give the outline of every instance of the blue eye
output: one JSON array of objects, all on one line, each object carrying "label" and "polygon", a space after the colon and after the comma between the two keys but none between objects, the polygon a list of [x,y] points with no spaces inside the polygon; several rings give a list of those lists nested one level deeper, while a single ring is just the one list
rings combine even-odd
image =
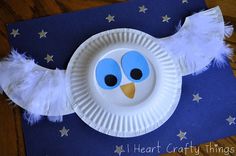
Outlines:
[{"label": "blue eye", "polygon": [[99,62],[96,68],[96,76],[97,82],[101,88],[106,89],[113,89],[120,85],[121,79],[122,77],[120,68],[116,61],[112,59],[107,59],[109,58],[105,59],[104,59]]},{"label": "blue eye", "polygon": [[128,78],[130,80],[134,82],[140,82],[146,79],[149,75],[149,67],[147,62],[145,58],[139,53],[135,51],[129,51],[131,52],[127,52],[122,58],[122,62],[121,62],[123,70],[125,74]]}]

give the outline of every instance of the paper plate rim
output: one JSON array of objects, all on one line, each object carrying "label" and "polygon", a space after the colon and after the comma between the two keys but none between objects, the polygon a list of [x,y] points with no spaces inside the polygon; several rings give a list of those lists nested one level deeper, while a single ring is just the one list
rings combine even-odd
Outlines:
[{"label": "paper plate rim", "polygon": [[[74,110],[76,114],[80,117],[82,121],[92,128],[104,134],[110,135],[110,136],[127,138],[132,137],[140,136],[148,133],[156,129],[162,125],[171,117],[175,110],[179,102],[182,88],[182,75],[178,66],[167,52],[165,52],[168,56],[169,58],[175,66],[176,73],[178,77],[178,82],[179,82],[176,88],[176,94],[175,99],[172,100],[174,101],[172,105],[161,121],[157,122],[151,126],[147,127],[143,130],[138,132],[132,132],[124,134],[108,130],[106,130],[102,128],[98,128],[96,124],[92,123],[91,122],[88,118],[86,118],[82,112]],[[105,31],[102,32],[94,35],[81,44],[76,50],[70,60],[66,71],[66,88],[68,96],[71,100],[72,106],[73,104],[73,97],[70,89],[71,85],[70,82],[71,72],[73,65],[74,60],[75,60],[78,54],[79,56],[81,52],[80,49],[86,45],[91,41],[98,36],[105,34],[108,34],[116,32],[130,32],[142,34],[154,41],[156,42],[154,37],[141,31],[133,29],[127,28],[120,28],[116,29],[113,29]]]}]

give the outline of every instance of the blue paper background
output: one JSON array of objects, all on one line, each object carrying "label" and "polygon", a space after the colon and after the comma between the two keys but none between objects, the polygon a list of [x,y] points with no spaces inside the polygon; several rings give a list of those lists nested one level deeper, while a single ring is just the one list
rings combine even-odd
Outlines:
[{"label": "blue paper background", "polygon": [[[224,69],[212,68],[200,75],[194,77],[188,76],[183,78],[183,93],[179,105],[171,118],[162,126],[156,130],[143,136],[126,139],[112,137],[100,133],[92,129],[84,123],[74,114],[65,116],[63,123],[50,123],[46,119],[33,126],[28,125],[26,121],[23,121],[23,126],[26,148],[28,156],[93,156],[102,156],[119,155],[115,152],[115,147],[122,145],[125,151],[120,155],[157,155],[168,152],[166,148],[170,145],[181,147],[189,143],[198,144],[236,134],[236,125],[229,125],[226,119],[230,116],[236,116],[236,88],[236,80],[229,65]],[[77,47],[90,36],[105,30],[124,27],[133,28],[143,31],[157,37],[163,37],[171,35],[177,32],[175,28],[181,19],[183,22],[185,17],[206,8],[203,0],[191,0],[186,4],[182,4],[181,0],[132,0],[132,1],[99,8],[64,14],[11,24],[8,25],[9,34],[12,29],[19,29],[20,35],[14,38],[10,35],[10,41],[12,46],[21,52],[25,52],[34,59],[41,65],[48,68],[56,68],[65,69],[70,58]],[[161,147],[149,153],[142,153],[134,150],[133,146],[152,147],[157,146],[158,142]],[[69,129],[68,136],[61,137],[59,131],[64,126]],[[203,99],[198,103],[194,102],[192,94],[199,93]],[[39,39],[38,33],[43,29],[48,32],[47,38]],[[47,53],[54,56],[54,62],[47,63],[44,59]],[[115,22],[108,23],[105,19],[108,14],[115,15]],[[180,131],[187,132],[186,139],[181,141],[177,135]],[[144,5],[149,9],[145,14],[138,12],[138,7]],[[169,23],[163,23],[161,17],[167,15],[172,18]]]}]

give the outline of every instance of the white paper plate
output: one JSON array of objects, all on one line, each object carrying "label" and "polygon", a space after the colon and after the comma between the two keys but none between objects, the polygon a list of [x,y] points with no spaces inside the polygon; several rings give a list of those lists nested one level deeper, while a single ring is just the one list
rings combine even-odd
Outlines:
[{"label": "white paper plate", "polygon": [[[77,49],[69,62],[66,75],[67,77],[67,91],[71,101],[73,109],[84,122],[94,129],[105,134],[118,137],[132,137],[142,135],[154,130],[168,120],[176,108],[180,98],[182,79],[181,73],[178,66],[174,62],[172,58],[164,51],[161,48],[153,37],[140,31],[129,29],[115,29],[113,30],[106,31],[93,36],[86,41]],[[131,51],[134,51],[143,56],[147,64],[148,64],[149,74],[143,82],[134,83],[135,90],[134,97],[132,98],[125,95],[119,87],[132,82],[125,73],[125,69],[121,62],[126,54]],[[97,77],[100,73],[102,73],[110,67],[108,66],[99,72],[97,72],[98,66],[105,58],[112,58],[119,66],[122,77],[120,80],[120,84],[114,89],[107,90],[102,88],[99,84]],[[141,63],[137,62],[138,67]]]}]

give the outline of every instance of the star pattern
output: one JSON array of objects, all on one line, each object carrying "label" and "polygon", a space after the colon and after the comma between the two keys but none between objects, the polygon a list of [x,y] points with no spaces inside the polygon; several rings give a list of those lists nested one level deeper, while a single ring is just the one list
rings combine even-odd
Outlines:
[{"label": "star pattern", "polygon": [[42,38],[46,38],[48,36],[46,36],[48,32],[47,32],[43,30],[40,32],[38,32],[39,38],[41,39]]},{"label": "star pattern", "polygon": [[236,118],[231,116],[229,116],[226,120],[229,124],[230,125],[234,124],[235,126],[236,123],[235,122]]},{"label": "star pattern", "polygon": [[44,58],[47,62],[47,63],[55,61],[53,59],[53,55],[46,54],[48,55]]},{"label": "star pattern", "polygon": [[191,101],[194,101],[198,103],[200,102],[200,100],[204,99],[201,97],[200,96],[198,92],[197,94],[193,94],[193,100]]},{"label": "star pattern", "polygon": [[115,153],[116,153],[120,156],[121,156],[122,153],[125,152],[123,148],[123,145],[119,146],[116,146],[116,148],[114,152]]},{"label": "star pattern", "polygon": [[115,16],[113,16],[109,14],[106,18],[106,20],[110,23],[115,21]]},{"label": "star pattern", "polygon": [[169,22],[169,20],[172,18],[167,15],[164,16],[162,16],[162,22],[170,23]]},{"label": "star pattern", "polygon": [[188,3],[188,0],[182,0],[183,5],[184,3]]},{"label": "star pattern", "polygon": [[61,133],[61,137],[68,136],[69,129],[66,129],[64,125],[63,128],[60,130],[58,131]]},{"label": "star pattern", "polygon": [[[236,121],[235,123],[236,117],[230,116],[224,120],[224,122],[226,122],[226,120],[229,125],[236,125]],[[114,153],[118,154],[120,156],[126,151],[123,149],[123,145],[119,146],[117,146],[116,145]],[[70,129],[66,129],[64,125],[63,128],[59,130],[60,134],[61,137],[68,136],[69,136],[68,132],[69,134]],[[146,13],[148,10],[148,8],[144,5],[138,7],[138,4],[135,8],[136,10],[133,10],[137,13],[137,8],[139,9],[139,13]],[[188,138],[186,136],[187,134],[188,133],[180,130],[178,134],[177,133],[177,137],[179,137],[180,141],[181,141]],[[193,94],[193,98],[192,101],[198,103],[203,99],[198,92],[197,94]],[[44,38],[48,38],[47,37],[48,32],[42,29],[38,34],[40,39]],[[105,19],[106,19],[108,23],[115,22],[115,16],[111,14],[109,14]],[[15,38],[20,35],[23,35],[19,33],[19,29],[12,29],[12,32],[9,34],[11,35]],[[47,54],[47,56],[43,59],[48,63],[55,61],[53,59],[53,57],[55,56],[51,55]],[[164,16],[162,16],[162,22],[165,23],[169,23],[170,19],[171,21],[171,16],[170,18],[167,14]],[[189,3],[189,0],[182,0],[182,4],[186,4]],[[104,16],[103,17],[104,22],[107,22],[104,20]],[[35,35],[38,32],[34,32]],[[1,92],[1,87],[0,89],[0,94]],[[161,21],[161,18],[158,19]],[[119,20],[118,17],[117,19]]]},{"label": "star pattern", "polygon": [[180,129],[179,134],[176,135],[180,138],[180,141],[184,140],[182,139],[187,139],[186,134],[188,133],[186,132],[182,132]]},{"label": "star pattern", "polygon": [[19,30],[20,29],[12,29],[12,32],[9,34],[12,35],[15,39],[19,34],[20,36]]},{"label": "star pattern", "polygon": [[149,9],[144,6],[146,5],[143,5],[139,7],[139,12],[142,13],[147,13],[145,12]]}]

